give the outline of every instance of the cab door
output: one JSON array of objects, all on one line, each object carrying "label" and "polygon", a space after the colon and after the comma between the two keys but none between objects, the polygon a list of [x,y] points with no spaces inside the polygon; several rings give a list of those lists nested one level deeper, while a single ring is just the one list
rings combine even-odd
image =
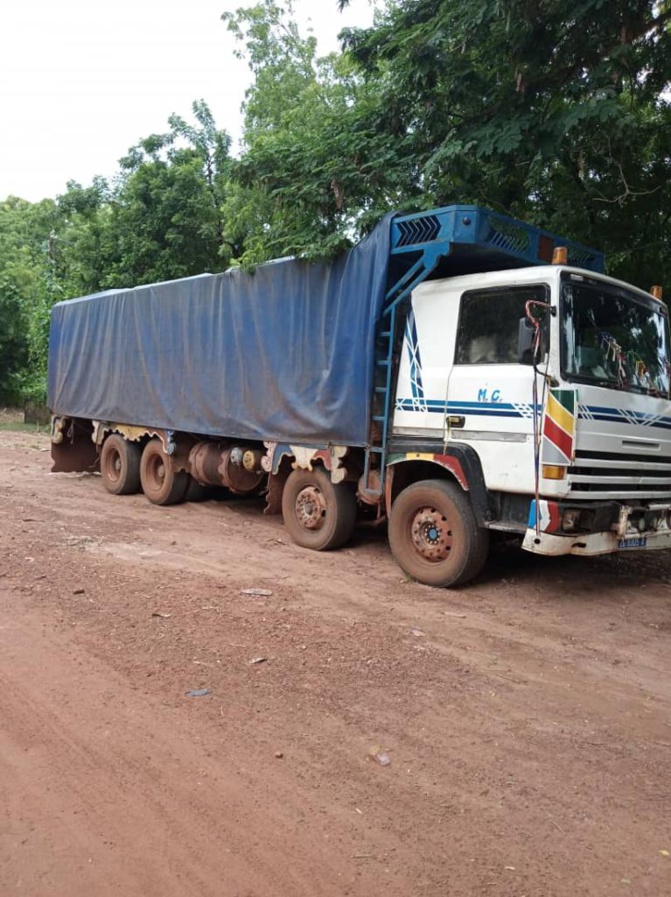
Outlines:
[{"label": "cab door", "polygon": [[[457,441],[470,444],[480,457],[487,487],[493,490],[520,492],[533,491],[534,476],[533,427],[533,366],[518,362],[518,340],[520,320],[525,317],[528,300],[549,303],[549,287],[543,284],[497,286],[465,291],[461,297],[455,344],[454,362],[449,378],[445,425],[446,441]],[[545,353],[548,348],[547,312],[535,304],[533,314],[541,320],[545,336]]]}]

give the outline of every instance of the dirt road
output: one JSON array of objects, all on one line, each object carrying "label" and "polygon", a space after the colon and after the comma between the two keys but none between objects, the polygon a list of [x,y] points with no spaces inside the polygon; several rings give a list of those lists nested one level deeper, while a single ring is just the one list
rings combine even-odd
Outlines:
[{"label": "dirt road", "polygon": [[[349,549],[330,555],[307,553],[288,543],[278,518],[265,518],[256,502],[208,502],[161,510],[140,497],[112,498],[96,476],[50,475],[47,438],[0,431],[0,894],[149,897],[476,897],[563,897],[671,894],[671,559],[668,554],[548,561],[509,551],[495,556],[478,583],[458,591],[438,592],[403,580],[382,536],[362,531]],[[370,753],[392,761],[384,767]]]}]

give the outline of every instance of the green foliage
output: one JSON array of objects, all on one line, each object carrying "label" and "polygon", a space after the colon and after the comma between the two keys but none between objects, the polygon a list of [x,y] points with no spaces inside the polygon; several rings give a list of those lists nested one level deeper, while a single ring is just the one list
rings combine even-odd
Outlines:
[{"label": "green foliage", "polygon": [[605,248],[611,257],[611,272],[649,286],[651,262],[657,276],[671,272],[665,229],[670,198],[669,157],[671,122],[667,89],[671,79],[671,4],[649,0],[574,0],[568,3],[557,0],[471,0],[389,0],[375,27],[365,31],[349,31],[344,35],[345,45],[367,79],[380,87],[380,102],[396,125],[387,129],[390,142],[399,129],[410,138],[407,150],[421,173],[415,191],[417,206],[469,200],[491,206]]},{"label": "green foliage", "polygon": [[20,293],[12,279],[3,273],[0,277],[0,403],[15,403],[19,394],[19,385],[16,374],[25,366],[27,360],[26,329],[26,321]]},{"label": "green foliage", "polygon": [[368,84],[344,55],[317,59],[314,37],[302,38],[290,17],[292,4],[262,0],[255,5],[222,16],[245,49],[240,53],[247,59],[255,80],[245,100],[245,146],[225,208],[228,222],[226,232],[245,248],[238,261],[249,265],[286,254],[311,258],[332,256],[368,231],[389,207],[403,208],[414,176],[413,166],[401,151],[407,140],[401,135],[393,146],[380,120],[384,115],[377,86]]},{"label": "green foliage", "polygon": [[176,115],[170,116],[169,131],[144,138],[120,160],[120,175],[112,189],[103,179],[96,179],[88,189],[70,182],[66,195],[59,197],[59,207],[67,221],[63,236],[60,261],[63,266],[66,290],[69,295],[79,295],[107,288],[126,287],[220,270],[227,266],[232,251],[224,244],[222,211],[231,164],[229,157],[230,139],[226,133],[217,129],[208,106],[201,100],[193,105],[195,125]]},{"label": "green foliage", "polygon": [[0,432],[17,432],[37,434],[40,433],[46,433],[50,429],[48,425],[44,424],[26,423],[22,421],[14,420],[9,421],[0,421]]},{"label": "green foliage", "polygon": [[52,260],[54,249],[54,230],[58,217],[55,203],[49,199],[33,205],[13,196],[0,204],[0,400],[7,402],[16,401],[42,377],[46,369],[46,349],[42,334],[41,310],[49,298],[53,288],[52,271]]},{"label": "green foliage", "polygon": [[649,0],[573,0],[568,4],[553,0],[473,0],[387,0],[372,29],[344,31],[344,55],[319,60],[311,38],[303,39],[291,20],[291,4],[280,0],[259,0],[256,5],[223,16],[240,43],[255,78],[245,103],[245,146],[227,201],[227,231],[245,250],[238,260],[250,264],[288,253],[312,257],[331,254],[362,235],[389,209],[416,210],[457,202],[476,202],[511,214],[607,250],[611,273],[647,287],[652,280],[669,280],[671,265],[666,212],[671,200],[671,113],[666,89],[671,80],[670,5]]},{"label": "green foliage", "polygon": [[0,205],[0,399],[45,399],[49,317],[53,302],[113,287],[124,287],[225,269],[231,256],[240,253],[239,247],[223,242],[223,211],[231,170],[228,135],[217,129],[208,106],[201,100],[193,105],[195,125],[176,115],[171,117],[167,133],[146,137],[120,161],[120,173],[112,184],[98,177],[88,186],[69,181],[66,194],[34,205],[13,197]]}]

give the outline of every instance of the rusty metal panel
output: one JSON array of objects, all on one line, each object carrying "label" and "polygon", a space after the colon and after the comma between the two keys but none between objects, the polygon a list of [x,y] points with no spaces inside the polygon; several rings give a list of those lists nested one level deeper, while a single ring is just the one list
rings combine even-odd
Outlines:
[{"label": "rusty metal panel", "polygon": [[66,417],[54,416],[52,420],[51,443],[52,472],[94,472],[99,470],[99,459],[97,446],[92,438],[93,434],[91,423],[87,421],[80,421]]}]

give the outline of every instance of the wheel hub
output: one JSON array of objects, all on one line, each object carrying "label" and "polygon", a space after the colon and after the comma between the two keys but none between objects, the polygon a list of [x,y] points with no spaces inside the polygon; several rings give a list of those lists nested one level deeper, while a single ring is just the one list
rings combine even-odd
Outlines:
[{"label": "wheel hub", "polygon": [[296,518],[304,529],[311,531],[316,531],[322,528],[326,512],[326,504],[322,493],[316,486],[308,486],[300,491],[296,499],[295,508],[296,514]]},{"label": "wheel hub", "polygon": [[411,536],[415,548],[422,557],[431,561],[443,561],[449,554],[452,543],[452,532],[446,519],[436,508],[426,507],[419,510],[415,515],[411,523]]}]

